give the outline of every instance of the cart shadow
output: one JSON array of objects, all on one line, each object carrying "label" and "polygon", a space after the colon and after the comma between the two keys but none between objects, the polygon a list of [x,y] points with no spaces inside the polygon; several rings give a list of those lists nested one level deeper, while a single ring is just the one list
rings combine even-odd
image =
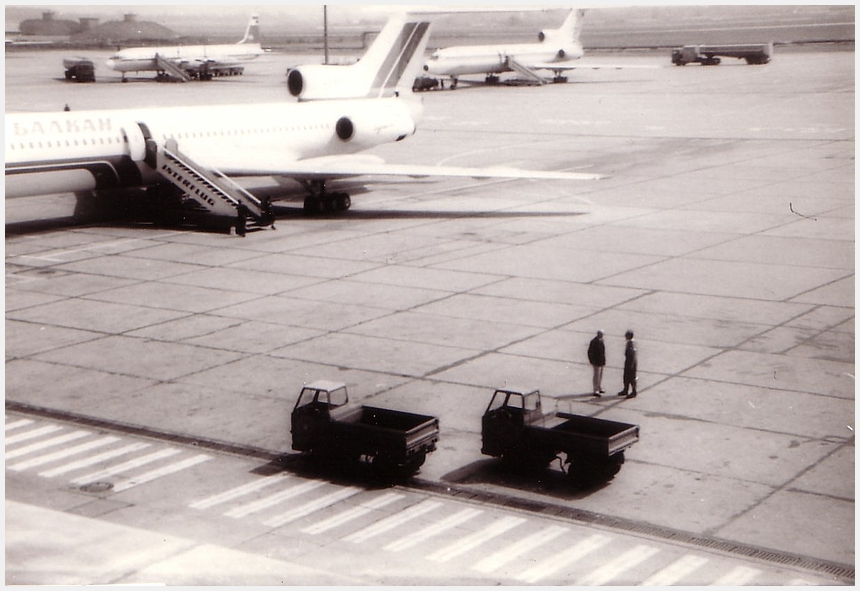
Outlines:
[{"label": "cart shadow", "polygon": [[548,467],[514,467],[498,459],[479,460],[443,475],[441,481],[461,485],[481,487],[486,485],[516,490],[522,492],[547,496],[567,500],[573,500],[585,498],[610,484],[613,479],[597,482],[588,482],[580,481],[560,469],[560,460],[556,459]]},{"label": "cart shadow", "polygon": [[341,486],[357,486],[368,490],[389,488],[394,486],[407,484],[411,477],[398,474],[383,473],[373,468],[370,464],[358,461],[342,461],[317,458],[301,453],[288,453],[281,456],[267,463],[254,468],[250,473],[266,476],[287,472],[303,478],[325,480],[333,484]]}]

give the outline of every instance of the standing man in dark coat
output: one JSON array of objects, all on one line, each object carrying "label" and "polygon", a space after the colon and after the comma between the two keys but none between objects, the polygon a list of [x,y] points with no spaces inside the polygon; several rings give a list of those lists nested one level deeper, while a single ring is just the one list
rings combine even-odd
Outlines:
[{"label": "standing man in dark coat", "polygon": [[603,341],[603,330],[598,330],[596,335],[590,342],[588,350],[588,359],[593,368],[593,395],[599,397],[605,392],[602,388],[601,384],[604,366],[606,362],[605,351],[605,347]]},{"label": "standing man in dark coat", "polygon": [[634,334],[632,330],[628,330],[625,335],[627,341],[625,351],[625,362],[623,375],[624,389],[617,396],[625,396],[631,398],[637,396],[637,352],[634,339]]}]

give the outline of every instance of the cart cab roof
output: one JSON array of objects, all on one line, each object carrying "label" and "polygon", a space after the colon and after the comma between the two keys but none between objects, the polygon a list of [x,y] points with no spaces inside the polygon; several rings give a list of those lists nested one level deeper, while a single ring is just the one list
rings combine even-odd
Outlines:
[{"label": "cart cab roof", "polygon": [[496,392],[510,393],[514,394],[518,394],[524,397],[533,394],[539,394],[539,389],[527,388],[505,387],[496,389]]},{"label": "cart cab roof", "polygon": [[304,388],[309,388],[317,390],[321,390],[330,392],[338,389],[346,387],[345,383],[328,380],[317,380],[313,382],[304,386]]}]

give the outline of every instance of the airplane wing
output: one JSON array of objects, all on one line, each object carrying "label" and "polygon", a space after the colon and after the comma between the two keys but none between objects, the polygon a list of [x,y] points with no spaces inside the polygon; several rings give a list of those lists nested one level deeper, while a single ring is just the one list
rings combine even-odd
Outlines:
[{"label": "airplane wing", "polygon": [[526,170],[510,167],[463,167],[399,164],[390,164],[378,157],[362,155],[347,155],[315,158],[291,162],[276,161],[268,162],[262,159],[250,166],[244,165],[240,168],[231,169],[229,166],[218,169],[227,176],[282,176],[302,180],[329,180],[363,176],[395,176],[416,178],[431,177],[458,177],[480,179],[516,179],[567,180],[578,181],[603,179],[604,175],[589,173],[553,171]]}]

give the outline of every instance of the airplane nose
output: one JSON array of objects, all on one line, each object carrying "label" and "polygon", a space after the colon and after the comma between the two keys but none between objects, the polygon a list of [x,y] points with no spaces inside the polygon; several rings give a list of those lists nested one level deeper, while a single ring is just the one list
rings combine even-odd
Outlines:
[{"label": "airplane nose", "polygon": [[113,58],[108,58],[105,63],[108,68],[112,70],[116,68],[117,61]]}]

